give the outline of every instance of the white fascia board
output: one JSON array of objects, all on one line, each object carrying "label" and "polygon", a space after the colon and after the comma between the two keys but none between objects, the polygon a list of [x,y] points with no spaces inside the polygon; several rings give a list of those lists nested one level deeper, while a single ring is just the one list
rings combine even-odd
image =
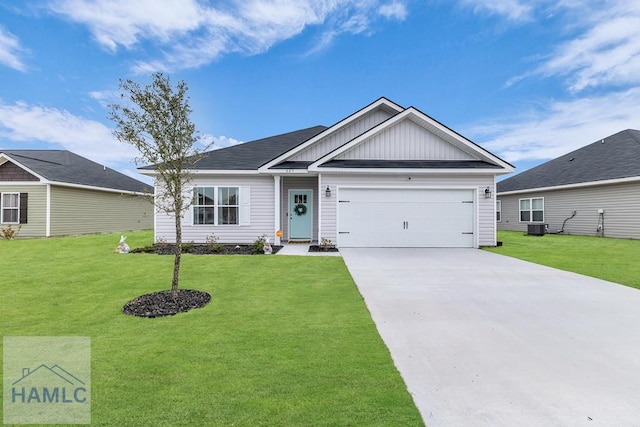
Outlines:
[{"label": "white fascia board", "polygon": [[353,114],[343,119],[302,144],[283,154],[272,160],[259,168],[259,172],[266,172],[272,167],[292,156],[306,149],[310,146],[327,137],[328,135],[337,131],[366,114],[382,106],[385,106],[400,113],[405,109],[394,102],[382,97]]},{"label": "white fascia board", "polygon": [[[4,159],[8,161],[10,161],[20,168],[38,178],[42,182],[48,181],[44,178],[44,177],[35,172],[22,164],[17,160],[12,158],[11,156],[3,152],[0,152],[0,160]],[[1,162],[0,164],[2,164],[5,162]]]},{"label": "white fascia board", "polygon": [[410,168],[337,168],[323,167],[316,170],[322,173],[335,173],[356,174],[413,174],[417,175],[426,174],[462,174],[467,175],[471,174],[482,175],[498,175],[504,173],[503,171],[492,169],[454,169],[442,168],[438,169]]},{"label": "white fascia board", "polygon": [[581,188],[600,186],[620,184],[638,182],[640,182],[640,176],[634,176],[636,177],[631,177],[607,180],[595,181],[555,186],[531,188],[526,189],[502,192],[497,192],[495,196],[502,196],[513,195],[536,192],[550,191],[567,190]]},{"label": "white fascia board", "polygon": [[[270,175],[289,176],[307,176],[311,173],[305,169],[271,169],[260,174]],[[311,174],[314,176],[317,174]]]}]

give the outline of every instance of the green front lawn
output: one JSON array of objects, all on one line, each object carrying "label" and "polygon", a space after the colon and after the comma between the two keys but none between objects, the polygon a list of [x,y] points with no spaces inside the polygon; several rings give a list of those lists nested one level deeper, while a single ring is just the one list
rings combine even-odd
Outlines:
[{"label": "green front lawn", "polygon": [[[89,336],[92,341],[92,422],[96,425],[133,426],[220,425],[254,426],[259,425],[422,425],[422,420],[371,319],[367,309],[340,257],[230,256],[184,255],[180,287],[210,292],[213,301],[204,308],[166,318],[146,319],[123,315],[119,310],[127,301],[139,295],[169,288],[173,257],[144,254],[115,254],[119,234],[32,240],[0,241],[0,257],[3,267],[0,289],[0,327],[2,336]],[[133,248],[152,243],[151,232],[128,233],[127,243]]]},{"label": "green front lawn", "polygon": [[590,276],[640,289],[640,240],[605,238],[585,236],[547,234],[543,236],[531,236],[522,232],[506,231],[498,231],[498,240],[503,242],[503,247],[485,248],[491,252],[506,255],[540,264]]}]

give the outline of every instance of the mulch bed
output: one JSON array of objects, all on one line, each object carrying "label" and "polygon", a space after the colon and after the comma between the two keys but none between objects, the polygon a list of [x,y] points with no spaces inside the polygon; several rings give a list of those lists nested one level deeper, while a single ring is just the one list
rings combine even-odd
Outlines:
[{"label": "mulch bed", "polygon": [[339,252],[339,250],[338,249],[334,247],[326,248],[321,247],[317,245],[313,245],[309,247],[309,252]]},{"label": "mulch bed", "polygon": [[[213,255],[264,255],[264,253],[255,251],[253,245],[241,244],[227,244],[211,245],[201,244],[183,243],[182,254]],[[173,255],[175,250],[175,245],[169,244],[165,244],[159,245],[155,245],[132,249],[129,253],[153,253],[161,255]],[[277,253],[283,246],[272,246],[273,254]]]},{"label": "mulch bed", "polygon": [[173,315],[193,309],[204,307],[210,302],[211,298],[210,294],[200,291],[184,289],[179,289],[177,297],[174,299],[170,290],[147,294],[138,297],[125,304],[122,309],[123,313],[140,317],[152,318]]}]

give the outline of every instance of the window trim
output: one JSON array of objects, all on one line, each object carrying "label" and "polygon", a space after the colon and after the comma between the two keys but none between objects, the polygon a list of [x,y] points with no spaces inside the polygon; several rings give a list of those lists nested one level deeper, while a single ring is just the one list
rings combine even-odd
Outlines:
[{"label": "window trim", "polygon": [[[243,223],[242,212],[243,204],[248,206],[248,202],[243,201],[244,187],[237,185],[196,185],[192,187],[192,194],[195,198],[195,190],[198,189],[209,188],[213,189],[214,198],[213,205],[196,205],[195,200],[191,210],[191,225],[197,227],[207,226],[212,227],[238,227],[242,225],[248,225],[248,222]],[[199,207],[212,207],[214,212],[214,223],[209,223],[199,224],[195,222],[197,217],[194,210]],[[227,188],[235,188],[237,197],[236,204],[232,205],[221,205],[220,190]],[[225,224],[221,223],[220,210],[222,208],[228,208],[231,207],[236,208],[237,212],[236,217],[236,223],[232,224]]]},{"label": "window trim", "polygon": [[[529,198],[523,198],[519,199],[518,205],[519,209],[519,223],[544,223],[545,212],[545,208],[544,197],[531,197]],[[542,209],[533,209],[533,200],[542,200]],[[533,212],[539,212],[540,210],[542,213],[542,220],[534,220]],[[522,210],[521,205],[522,201],[529,201],[529,210]],[[522,218],[522,212],[529,212],[529,220],[523,221]]]},{"label": "window trim", "polygon": [[[0,195],[0,223],[5,224],[20,224],[20,204],[21,196],[19,192],[2,192]],[[16,196],[17,202],[17,207],[5,207],[4,203],[5,195],[12,195]],[[17,221],[5,221],[5,210],[9,210],[9,209],[17,211],[16,212]]]},{"label": "window trim", "polygon": [[496,222],[502,222],[501,213],[501,200],[496,200]]},{"label": "window trim", "polygon": [[[192,190],[193,203],[192,204],[192,225],[198,226],[205,225],[216,225],[216,207],[215,202],[216,198],[215,187],[199,186],[195,186]],[[196,190],[201,189],[206,189],[208,188],[212,188],[213,196],[213,204],[204,204],[200,205],[197,202]],[[196,214],[196,209],[205,209],[205,213],[207,208],[212,209],[213,211],[213,223],[206,223],[208,222],[200,223],[196,223],[196,219],[200,216]],[[206,196],[205,192],[201,193]],[[205,221],[206,219],[206,212],[205,214]]]}]

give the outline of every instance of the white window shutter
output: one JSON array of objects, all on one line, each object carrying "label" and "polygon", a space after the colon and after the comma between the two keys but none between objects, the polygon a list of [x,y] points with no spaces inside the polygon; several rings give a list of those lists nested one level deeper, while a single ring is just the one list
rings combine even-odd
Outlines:
[{"label": "white window shutter", "polygon": [[193,225],[193,203],[192,203],[194,187],[190,186],[186,186],[183,191],[184,203],[189,203],[189,207],[183,212],[182,221],[183,226],[189,226]]},{"label": "white window shutter", "polygon": [[251,194],[250,187],[244,186],[240,188],[240,216],[239,225],[246,226],[250,225],[250,221],[251,211],[250,213]]}]

